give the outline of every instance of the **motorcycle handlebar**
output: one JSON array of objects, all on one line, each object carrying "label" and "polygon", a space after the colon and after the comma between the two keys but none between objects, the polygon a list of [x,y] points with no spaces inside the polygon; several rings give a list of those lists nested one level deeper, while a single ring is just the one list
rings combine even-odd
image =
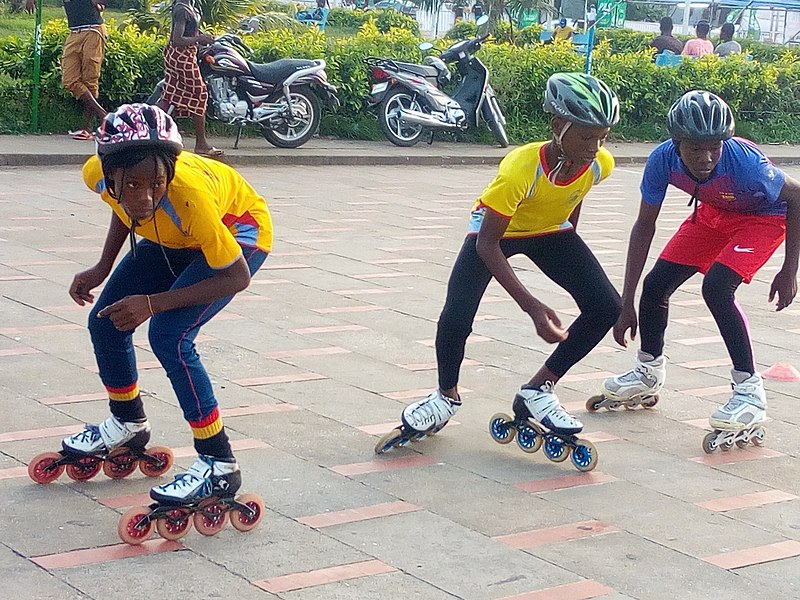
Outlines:
[{"label": "motorcycle handlebar", "polygon": [[[486,35],[473,38],[467,42],[458,42],[440,54],[440,57],[445,63],[459,61],[459,54],[463,53],[468,54],[475,53],[490,36],[488,33]],[[452,49],[462,43],[465,45],[460,49],[457,52]]]},{"label": "motorcycle handlebar", "polygon": [[226,33],[221,35],[216,38],[216,42],[221,43],[226,43],[230,45],[238,48],[245,51],[246,53],[251,54],[252,50],[238,35],[230,33]]}]

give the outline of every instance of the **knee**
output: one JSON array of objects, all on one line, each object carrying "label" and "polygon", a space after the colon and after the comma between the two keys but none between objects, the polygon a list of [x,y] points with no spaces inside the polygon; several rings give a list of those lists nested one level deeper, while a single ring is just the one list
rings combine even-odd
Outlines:
[{"label": "knee", "polygon": [[641,302],[647,304],[661,305],[662,306],[667,304],[671,293],[664,285],[662,279],[654,274],[652,270],[644,279],[642,291]]},{"label": "knee", "polygon": [[117,336],[123,333],[118,331],[109,317],[99,318],[98,314],[103,307],[99,304],[95,304],[89,314],[87,326],[89,331],[92,342],[96,345],[113,336]]},{"label": "knee", "polygon": [[600,304],[603,314],[606,315],[607,319],[606,323],[609,328],[615,324],[621,314],[622,308],[622,300],[618,293],[614,289],[613,293],[610,293]]},{"label": "knee", "polygon": [[591,308],[583,313],[589,313],[593,322],[600,328],[609,329],[615,324],[621,314],[622,306],[622,302],[618,293],[612,288],[604,291],[596,289]]},{"label": "knee", "polygon": [[472,333],[471,319],[460,313],[459,311],[451,310],[445,307],[439,318],[437,326],[437,337],[442,337],[459,339],[460,338],[466,339]]},{"label": "knee", "polygon": [[712,309],[718,306],[732,303],[734,299],[733,293],[724,284],[710,272],[704,277],[701,289],[703,298],[707,306]]},{"label": "knee", "polygon": [[179,353],[179,347],[180,341],[179,337],[171,333],[170,329],[164,326],[164,321],[159,314],[151,318],[149,325],[148,338],[151,349],[161,363],[169,362],[177,360]]},{"label": "knee", "polygon": [[162,313],[151,318],[148,333],[148,337],[151,349],[161,363],[166,369],[170,365],[186,359],[196,352],[193,341],[187,338],[184,331],[174,326],[169,317]]}]

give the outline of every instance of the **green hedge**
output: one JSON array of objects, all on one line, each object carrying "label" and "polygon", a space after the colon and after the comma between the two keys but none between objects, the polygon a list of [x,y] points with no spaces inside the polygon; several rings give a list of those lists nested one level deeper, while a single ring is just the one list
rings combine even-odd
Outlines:
[{"label": "green hedge", "polygon": [[[729,102],[737,115],[740,133],[761,142],[800,141],[800,59],[788,51],[769,63],[736,56],[720,59],[715,56],[683,61],[677,68],[655,67],[650,50],[620,52],[609,39],[599,44],[594,55],[594,72],[618,91],[622,104],[622,120],[612,135],[618,139],[656,140],[665,137],[664,116],[672,101],[687,89],[702,88],[717,92]],[[253,61],[268,61],[290,56],[327,59],[329,79],[340,89],[341,110],[324,118],[321,133],[371,139],[379,135],[374,115],[366,111],[369,88],[363,58],[378,55],[409,61],[419,61],[418,37],[406,29],[391,28],[387,34],[379,31],[376,21],[367,21],[355,36],[332,39],[312,28],[297,33],[284,30],[269,31],[246,38],[254,51]],[[556,71],[582,71],[584,59],[567,44],[520,46],[486,43],[479,55],[490,69],[492,85],[507,116],[510,139],[518,143],[548,135],[548,120],[541,107],[541,96],[547,78]],[[101,102],[108,107],[127,101],[145,99],[162,74],[162,49],[165,40],[130,27],[121,30],[111,26],[101,82]],[[8,38],[0,40],[0,107],[0,132],[23,131],[28,120],[30,103],[31,41]],[[79,124],[78,104],[61,89],[59,59],[67,29],[63,21],[47,23],[43,31],[41,113],[42,131],[64,131]],[[479,135],[487,141],[488,132]]]},{"label": "green hedge", "polygon": [[412,17],[395,10],[385,10],[381,9],[368,11],[356,10],[341,8],[332,8],[329,13],[327,24],[335,27],[356,30],[372,19],[380,32],[388,33],[391,28],[403,28],[419,36],[419,26],[416,20]]}]

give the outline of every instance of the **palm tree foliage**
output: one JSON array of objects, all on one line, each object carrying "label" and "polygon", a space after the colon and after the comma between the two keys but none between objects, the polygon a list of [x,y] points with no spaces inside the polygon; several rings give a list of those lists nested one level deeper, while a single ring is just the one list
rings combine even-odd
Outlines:
[{"label": "palm tree foliage", "polygon": [[[497,22],[503,20],[506,16],[515,19],[527,11],[536,10],[552,14],[558,14],[551,0],[481,0],[490,19],[489,26],[491,30],[495,30]],[[419,5],[422,10],[436,12],[447,4],[456,4],[456,2],[441,0],[420,0]],[[465,10],[469,10],[471,4],[474,4],[474,0],[455,0],[465,6]]]}]

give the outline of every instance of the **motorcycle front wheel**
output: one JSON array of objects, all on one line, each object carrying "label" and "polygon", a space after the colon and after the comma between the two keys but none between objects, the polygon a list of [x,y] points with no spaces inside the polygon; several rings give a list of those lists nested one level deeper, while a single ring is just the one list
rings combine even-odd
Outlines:
[{"label": "motorcycle front wheel", "polygon": [[378,113],[379,127],[389,141],[395,145],[403,147],[409,147],[415,145],[419,140],[424,130],[422,125],[401,124],[399,116],[402,109],[422,112],[422,108],[418,101],[410,94],[404,90],[398,89],[389,92],[380,105]]},{"label": "motorcycle front wheel", "polygon": [[151,105],[156,105],[160,100],[162,96],[164,82],[162,79],[156,86],[151,94],[146,101],[146,104]]},{"label": "motorcycle front wheel", "polygon": [[[306,88],[290,89],[292,117],[276,117],[262,125],[262,136],[274,146],[282,148],[296,148],[306,143],[316,132],[319,126],[321,115],[320,102],[316,95]],[[286,97],[282,94],[269,101],[288,107]]]},{"label": "motorcycle front wheel", "polygon": [[505,128],[499,116],[501,115],[499,106],[497,103],[496,98],[492,95],[487,98],[486,113],[485,118],[490,129],[501,147],[504,148],[508,147],[509,142]]}]

